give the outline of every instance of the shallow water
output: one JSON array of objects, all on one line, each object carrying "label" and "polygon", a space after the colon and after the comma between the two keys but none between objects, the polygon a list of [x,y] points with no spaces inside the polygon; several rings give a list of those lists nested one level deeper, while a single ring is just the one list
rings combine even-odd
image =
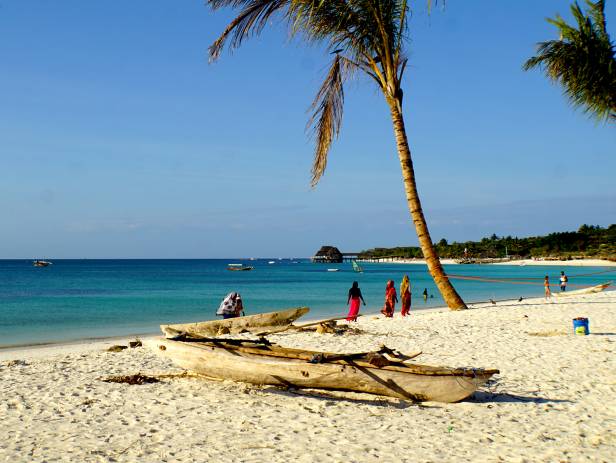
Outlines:
[{"label": "shallow water", "polygon": [[[414,310],[444,305],[424,265],[379,264],[363,263],[364,273],[354,273],[350,264],[313,264],[306,260],[275,259],[273,264],[267,263],[272,259],[242,260],[219,260],[57,260],[47,268],[36,268],[27,260],[0,260],[0,346],[74,340],[87,338],[158,332],[158,324],[212,319],[222,298],[230,291],[240,291],[248,314],[299,306],[310,306],[310,318],[345,315],[347,291],[353,281],[358,281],[368,305],[362,311],[375,312],[382,307],[386,280],[393,279],[398,287],[403,275],[408,274],[411,280]],[[614,278],[616,271],[588,276],[576,276],[611,270],[603,267],[453,265],[444,267],[448,273],[499,279],[529,279],[530,284],[520,284],[451,280],[466,302],[538,296],[543,294],[542,277],[549,274],[552,284],[557,283],[561,269],[567,273],[571,284],[592,285]],[[253,271],[231,272],[226,270],[228,263],[242,263],[256,267]],[[425,302],[421,294],[425,287],[431,296]],[[327,268],[338,268],[339,272],[328,272]]]}]

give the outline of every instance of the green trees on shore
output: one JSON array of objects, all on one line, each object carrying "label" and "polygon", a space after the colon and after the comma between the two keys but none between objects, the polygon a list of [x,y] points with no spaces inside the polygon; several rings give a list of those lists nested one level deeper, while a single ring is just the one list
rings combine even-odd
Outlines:
[{"label": "green trees on shore", "polygon": [[[467,249],[467,256],[474,258],[501,258],[506,256],[547,258],[554,257],[567,259],[579,257],[592,257],[616,260],[616,223],[606,228],[600,226],[582,225],[577,232],[559,232],[541,236],[523,238],[511,237],[498,237],[494,234],[490,237],[478,241],[454,242],[450,244],[443,238],[436,246],[437,254],[443,258],[463,258]],[[396,247],[394,248],[374,248],[360,253],[360,258],[396,257],[417,258],[422,258],[420,247]]]},{"label": "green trees on shore", "polygon": [[312,186],[316,185],[326,169],[328,155],[332,142],[338,135],[340,130],[344,103],[344,84],[354,74],[363,74],[375,83],[382,94],[390,113],[410,216],[415,228],[423,255],[427,262],[429,271],[449,308],[456,310],[467,308],[444,272],[431,239],[418,194],[413,165],[403,114],[403,101],[402,80],[408,61],[405,51],[410,11],[409,0],[344,0],[334,1],[312,0],[208,0],[207,4],[213,8],[230,7],[239,8],[239,13],[210,48],[210,58],[216,60],[226,45],[232,49],[238,47],[247,37],[260,33],[276,16],[288,24],[291,34],[298,35],[307,42],[324,44],[332,55],[329,71],[311,107],[312,116],[309,123],[314,132],[316,144],[312,173]]}]

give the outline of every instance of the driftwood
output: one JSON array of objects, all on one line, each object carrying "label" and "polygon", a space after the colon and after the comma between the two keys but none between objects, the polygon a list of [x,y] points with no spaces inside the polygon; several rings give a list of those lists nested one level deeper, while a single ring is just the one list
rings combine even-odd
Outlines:
[{"label": "driftwood", "polygon": [[155,377],[139,374],[127,375],[113,376],[102,379],[103,382],[116,383],[123,383],[133,385],[140,385],[148,383],[156,383],[160,381]]},{"label": "driftwood", "polygon": [[[332,318],[308,323],[300,325],[296,325],[290,324],[286,326],[279,327],[268,331],[261,331],[254,334],[261,336],[265,336],[270,334],[274,334],[290,330],[300,331],[305,329],[309,329],[318,330],[318,326],[330,324],[328,323],[341,320],[346,320],[347,317],[335,317],[337,318]],[[358,315],[359,318],[361,315]]]},{"label": "driftwood", "polygon": [[281,311],[258,314],[242,317],[219,320],[181,324],[165,325],[160,326],[162,331],[169,339],[184,334],[194,337],[211,336],[215,336],[221,334],[235,334],[245,332],[260,332],[290,325],[295,320],[309,312],[309,307],[300,307]]}]

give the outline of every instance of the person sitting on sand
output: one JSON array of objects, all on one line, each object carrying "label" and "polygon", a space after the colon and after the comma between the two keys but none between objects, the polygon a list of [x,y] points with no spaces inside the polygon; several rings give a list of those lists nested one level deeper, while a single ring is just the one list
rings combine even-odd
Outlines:
[{"label": "person sitting on sand", "polygon": [[244,315],[244,311],[241,297],[239,293],[235,292],[231,292],[224,298],[219,307],[215,315],[222,315],[223,319],[234,318]]},{"label": "person sitting on sand", "polygon": [[568,283],[568,278],[565,274],[564,271],[561,271],[560,282],[560,290],[562,291],[566,291],[567,281]]},{"label": "person sitting on sand", "polygon": [[401,311],[401,315],[404,316],[410,314],[411,302],[411,291],[409,277],[405,274],[400,285],[401,302],[402,306]]},{"label": "person sitting on sand", "polygon": [[348,294],[347,304],[349,304],[349,310],[348,315],[346,319],[348,321],[357,321],[357,317],[359,312],[360,304],[360,300],[364,306],[366,305],[365,301],[363,297],[357,281],[354,281],[351,288],[349,289]]},{"label": "person sitting on sand", "polygon": [[546,302],[547,301],[551,299],[551,292],[550,288],[549,277],[546,275],[544,279],[545,295]]},{"label": "person sitting on sand", "polygon": [[398,301],[395,286],[393,280],[389,280],[386,287],[385,300],[385,305],[381,311],[385,316],[389,318],[393,317],[394,312],[395,308],[395,305]]}]

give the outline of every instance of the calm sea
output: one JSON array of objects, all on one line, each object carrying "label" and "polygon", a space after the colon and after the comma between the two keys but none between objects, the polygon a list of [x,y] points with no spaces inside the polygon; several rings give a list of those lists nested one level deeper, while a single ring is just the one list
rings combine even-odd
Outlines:
[{"label": "calm sea", "polygon": [[[376,312],[382,307],[386,280],[394,279],[398,288],[403,275],[408,274],[412,282],[413,311],[444,305],[424,265],[362,264],[366,272],[354,273],[350,264],[313,264],[306,260],[266,259],[247,261],[225,259],[221,260],[55,260],[51,267],[35,268],[29,260],[0,260],[0,347],[15,345],[76,340],[88,338],[151,333],[157,332],[159,324],[212,319],[221,299],[230,291],[240,291],[248,314],[306,305],[311,308],[310,318],[345,315],[347,291],[353,281],[358,280],[367,303],[366,312]],[[503,279],[541,278],[547,274],[555,284],[562,269],[570,276],[570,283],[594,285],[614,277],[616,273],[580,276],[610,269],[595,267],[562,267],[467,265],[446,266],[446,272],[490,278]],[[534,280],[535,285],[521,285],[460,280],[452,280],[466,302],[537,296],[542,296],[541,280]],[[256,267],[253,271],[233,272],[226,270],[228,263],[242,263]],[[425,303],[421,295],[425,287],[431,296]],[[338,268],[339,272],[328,272],[327,268]]]}]

